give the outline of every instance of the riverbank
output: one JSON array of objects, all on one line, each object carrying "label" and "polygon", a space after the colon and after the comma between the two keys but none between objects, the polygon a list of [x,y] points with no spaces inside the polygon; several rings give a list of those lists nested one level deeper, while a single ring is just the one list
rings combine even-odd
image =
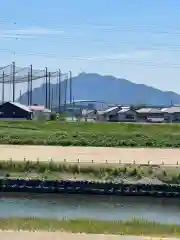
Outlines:
[{"label": "riverbank", "polygon": [[180,148],[180,140],[179,136],[180,132],[180,124],[142,124],[108,123],[99,123],[77,122],[44,121],[0,121],[0,144],[36,145],[45,145],[68,146],[83,146],[106,147],[145,147],[170,148],[168,147],[176,148]]},{"label": "riverbank", "polygon": [[74,233],[100,234],[126,235],[134,236],[138,236],[138,235],[142,236],[171,237],[180,237],[180,226],[176,225],[166,225],[160,224],[153,222],[149,222],[141,220],[133,220],[124,222],[122,221],[102,221],[82,219],[72,220],[62,220],[30,218],[9,218],[5,219],[0,219],[0,230],[11,230],[18,231],[16,230],[31,231],[40,231],[57,232],[55,231]]},{"label": "riverbank", "polygon": [[92,164],[94,163],[86,164],[79,163],[77,164],[69,164],[66,162],[63,163],[54,161],[45,162],[37,161],[14,161],[10,160],[8,161],[0,161],[0,169],[1,177],[10,178],[36,179],[53,180],[70,180],[74,181],[83,180],[92,180],[109,181],[113,181],[121,183],[135,183],[133,184],[141,183],[148,184],[146,183],[157,184],[180,184],[180,176],[179,172],[180,166],[172,167],[155,165],[138,165],[134,164],[130,165],[126,165],[120,164],[116,165],[106,164]]},{"label": "riverbank", "polygon": [[17,240],[25,240],[23,239],[32,240],[30,239],[37,240],[47,240],[51,239],[56,240],[62,239],[67,240],[177,240],[180,238],[163,238],[159,237],[157,238],[153,237],[131,236],[120,236],[110,235],[106,235],[84,234],[74,234],[58,232],[52,232],[54,233],[46,232],[27,232],[5,231],[0,231],[0,239],[4,240],[12,240],[10,239]]},{"label": "riverbank", "polygon": [[132,183],[133,184],[125,183],[120,183],[109,181],[86,181],[62,180],[58,181],[54,180],[44,180],[26,179],[22,179],[2,178],[0,181],[0,191],[2,195],[5,193],[34,193],[43,194],[47,193],[52,194],[68,194],[93,195],[100,196],[98,195],[121,196],[127,196],[148,197],[179,198],[180,196],[180,185],[158,184],[149,184],[136,183],[138,184]]}]

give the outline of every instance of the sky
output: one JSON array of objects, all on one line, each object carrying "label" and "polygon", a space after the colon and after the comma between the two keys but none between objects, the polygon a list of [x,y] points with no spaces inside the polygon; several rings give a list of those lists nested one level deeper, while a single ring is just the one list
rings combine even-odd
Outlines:
[{"label": "sky", "polygon": [[32,64],[34,69],[42,69],[47,66],[49,70],[53,70],[61,69],[62,73],[71,70],[74,76],[82,72],[93,73],[95,72],[104,75],[112,75],[121,78],[125,78],[136,83],[141,83],[164,90],[173,91],[180,93],[180,13],[179,15],[180,4],[180,0],[138,0],[134,1],[130,0],[68,0],[64,1],[60,0],[33,0],[29,1],[19,0],[7,0],[1,2],[0,15],[0,66],[8,65],[14,60],[17,66],[22,67],[28,66]]}]

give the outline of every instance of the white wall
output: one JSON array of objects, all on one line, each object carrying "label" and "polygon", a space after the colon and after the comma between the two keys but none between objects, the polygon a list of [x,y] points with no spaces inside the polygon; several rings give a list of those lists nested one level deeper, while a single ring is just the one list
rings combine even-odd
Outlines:
[{"label": "white wall", "polygon": [[[119,113],[118,116],[118,120],[121,121],[136,121],[137,120],[137,116],[135,112],[131,110],[127,111],[129,112],[121,113]],[[125,117],[128,115],[133,115],[134,117],[134,119],[129,119]]]},{"label": "white wall", "polygon": [[44,112],[36,110],[37,111],[33,111],[33,118],[32,116],[33,120],[50,120],[50,117],[51,113],[47,112],[49,113],[45,112]]}]

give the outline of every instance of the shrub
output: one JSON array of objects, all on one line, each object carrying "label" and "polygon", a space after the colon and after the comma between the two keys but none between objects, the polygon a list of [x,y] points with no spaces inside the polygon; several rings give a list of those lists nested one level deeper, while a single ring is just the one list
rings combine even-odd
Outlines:
[{"label": "shrub", "polygon": [[57,114],[55,113],[51,113],[50,116],[50,121],[54,121],[57,120]]}]

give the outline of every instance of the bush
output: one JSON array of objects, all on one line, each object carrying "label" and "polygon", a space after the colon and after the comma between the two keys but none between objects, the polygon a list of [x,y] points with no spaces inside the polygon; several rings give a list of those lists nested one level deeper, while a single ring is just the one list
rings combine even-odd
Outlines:
[{"label": "bush", "polygon": [[[109,123],[91,123],[87,122],[45,121],[0,121],[0,144],[16,144],[47,145],[70,146],[79,146],[124,147],[157,147],[161,148],[166,147],[173,147],[180,148],[180,125],[161,124],[141,124],[131,124]],[[60,115],[59,118],[65,120],[66,115]],[[52,113],[51,120],[55,120],[55,114]]]},{"label": "bush", "polygon": [[50,117],[50,121],[54,121],[57,120],[57,114],[55,113],[51,113]]}]

